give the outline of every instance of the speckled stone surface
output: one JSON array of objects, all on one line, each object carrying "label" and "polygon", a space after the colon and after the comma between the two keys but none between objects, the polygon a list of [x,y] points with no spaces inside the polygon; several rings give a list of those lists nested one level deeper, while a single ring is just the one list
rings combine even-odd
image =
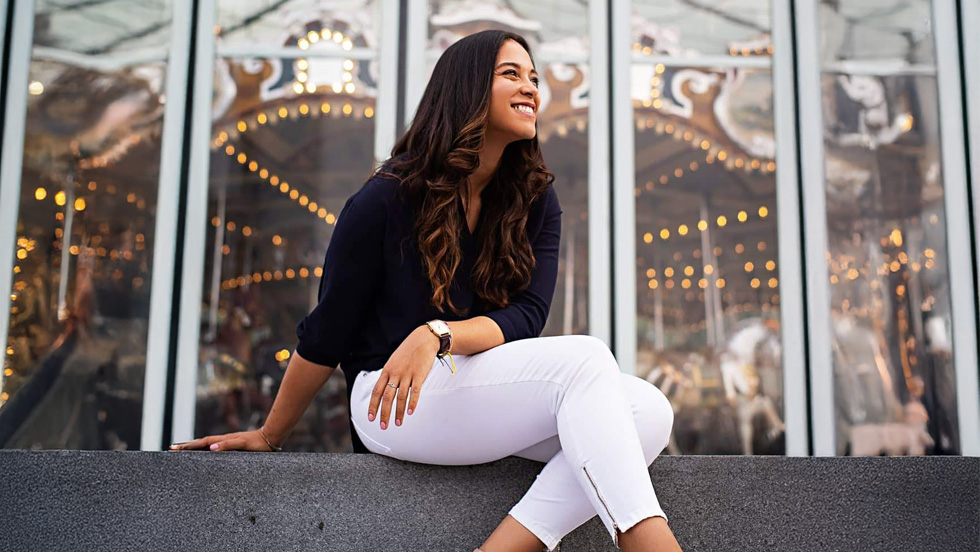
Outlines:
[{"label": "speckled stone surface", "polygon": [[[264,453],[40,451],[0,450],[0,550],[34,551],[43,550],[200,550],[471,551],[480,544],[530,485],[543,464],[512,457],[479,466],[449,467],[417,465],[375,455]],[[673,530],[685,551],[980,551],[980,459],[955,457],[902,458],[666,457],[655,461],[650,473]],[[565,552],[616,550],[596,517],[564,538],[560,549]]]}]

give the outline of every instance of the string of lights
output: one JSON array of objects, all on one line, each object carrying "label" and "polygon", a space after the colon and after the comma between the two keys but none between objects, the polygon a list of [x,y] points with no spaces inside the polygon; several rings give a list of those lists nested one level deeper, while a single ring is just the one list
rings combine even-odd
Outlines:
[{"label": "string of lights", "polygon": [[239,164],[246,165],[251,172],[256,173],[261,179],[277,189],[282,194],[317,216],[329,225],[335,224],[337,216],[314,201],[286,181],[282,180],[276,175],[270,173],[268,169],[260,166],[257,161],[249,159],[244,152],[236,151],[234,145],[228,143],[223,150],[225,154],[236,159]]},{"label": "string of lights", "polygon": [[221,290],[232,290],[247,285],[273,281],[292,280],[297,278],[304,279],[311,276],[318,277],[322,277],[322,267],[317,266],[313,268],[305,267],[301,267],[297,269],[291,268],[285,270],[265,271],[246,274],[233,278],[227,279],[221,282]]}]

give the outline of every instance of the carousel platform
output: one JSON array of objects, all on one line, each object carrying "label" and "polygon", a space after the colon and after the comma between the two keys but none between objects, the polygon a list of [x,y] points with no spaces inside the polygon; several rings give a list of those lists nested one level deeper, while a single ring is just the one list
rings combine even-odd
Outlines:
[{"label": "carousel platform", "polygon": [[[477,466],[447,467],[412,464],[374,455],[286,453],[134,452],[0,450],[1,487],[4,515],[0,517],[0,550],[193,550],[470,551],[486,537],[534,479],[543,464],[513,457]],[[758,550],[777,551],[852,551],[901,550],[966,552],[980,550],[980,458],[946,457],[892,458],[823,458],[664,456],[649,470],[672,526],[684,551]],[[562,552],[616,550],[596,517],[562,539]]]}]

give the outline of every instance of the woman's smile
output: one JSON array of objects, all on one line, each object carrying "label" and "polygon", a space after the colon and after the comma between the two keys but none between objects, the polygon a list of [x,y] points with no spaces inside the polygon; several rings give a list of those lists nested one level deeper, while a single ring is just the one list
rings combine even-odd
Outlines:
[{"label": "woman's smile", "polygon": [[525,117],[532,119],[536,119],[535,109],[529,104],[522,103],[518,104],[515,104],[511,107],[514,109],[520,114]]}]

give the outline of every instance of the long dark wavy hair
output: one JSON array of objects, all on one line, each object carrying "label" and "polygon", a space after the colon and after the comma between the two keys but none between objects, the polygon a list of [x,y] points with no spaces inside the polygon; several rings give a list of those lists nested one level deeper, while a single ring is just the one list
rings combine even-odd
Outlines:
[{"label": "long dark wavy hair", "polygon": [[[531,55],[526,39],[513,33],[497,30],[489,30],[467,36],[450,46],[438,60],[410,127],[394,146],[390,159],[377,170],[400,179],[399,192],[414,205],[416,244],[433,291],[431,303],[442,313],[445,305],[460,317],[467,313],[453,305],[449,290],[462,256],[460,238],[465,221],[459,200],[467,179],[477,168],[487,129],[492,87],[498,51],[507,39],[516,41]],[[546,192],[555,176],[545,167],[536,134],[532,139],[516,140],[505,147],[496,172],[482,194],[481,221],[476,237],[482,245],[471,278],[472,289],[488,305],[500,308],[507,305],[511,295],[529,286],[536,261],[525,231],[529,208],[535,200]]]}]

